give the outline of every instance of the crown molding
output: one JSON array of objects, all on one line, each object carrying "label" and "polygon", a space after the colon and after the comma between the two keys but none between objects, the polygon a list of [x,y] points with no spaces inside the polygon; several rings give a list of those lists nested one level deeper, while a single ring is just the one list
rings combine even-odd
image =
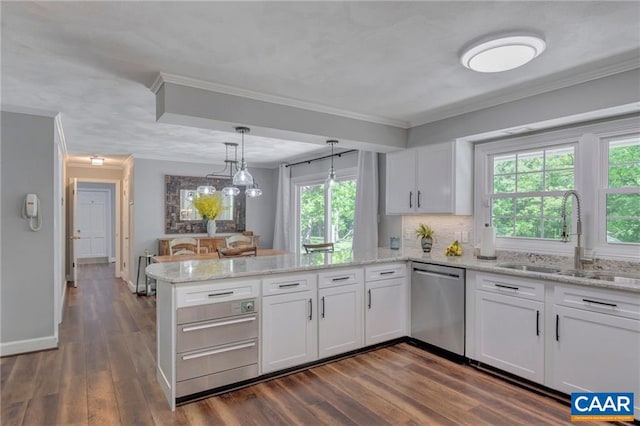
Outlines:
[{"label": "crown molding", "polygon": [[487,108],[575,85],[640,68],[640,55],[635,50],[618,56],[612,64],[611,58],[590,63],[529,82],[496,91],[489,95],[482,95],[432,110],[409,122],[410,127],[418,126],[459,115]]},{"label": "crown molding", "polygon": [[81,162],[71,160],[67,162],[67,167],[82,168],[88,168],[96,170],[101,169],[123,170],[124,166],[123,164],[117,165],[111,165],[93,166],[89,163]]},{"label": "crown molding", "polygon": [[223,84],[210,82],[192,78],[160,72],[150,88],[155,95],[164,83],[170,83],[235,96],[266,102],[328,114],[385,125],[406,129],[410,127],[408,122],[391,118],[365,114],[340,109],[305,101],[264,93]]},{"label": "crown molding", "polygon": [[59,113],[58,111],[54,111],[35,108],[21,106],[17,105],[9,104],[2,104],[0,109],[4,112],[16,113],[21,114],[40,116],[44,117],[55,118]]}]

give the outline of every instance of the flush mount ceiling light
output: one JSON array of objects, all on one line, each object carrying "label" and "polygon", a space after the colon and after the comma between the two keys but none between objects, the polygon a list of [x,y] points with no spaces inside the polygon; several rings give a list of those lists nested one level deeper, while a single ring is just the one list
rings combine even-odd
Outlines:
[{"label": "flush mount ceiling light", "polygon": [[476,43],[465,49],[461,57],[461,62],[465,67],[478,72],[492,73],[510,70],[521,66],[527,63],[542,53],[546,47],[545,41],[540,37],[536,35],[526,34],[518,34],[494,38]]},{"label": "flush mount ceiling light", "polygon": [[105,158],[99,157],[94,155],[90,157],[90,161],[92,166],[102,166],[104,163]]}]

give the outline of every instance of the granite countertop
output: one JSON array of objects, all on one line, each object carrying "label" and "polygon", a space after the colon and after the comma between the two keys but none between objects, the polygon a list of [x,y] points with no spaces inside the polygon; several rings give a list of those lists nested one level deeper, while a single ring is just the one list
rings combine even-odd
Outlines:
[{"label": "granite countertop", "polygon": [[[356,255],[352,252],[296,254],[215,260],[198,260],[152,264],[146,268],[146,273],[150,277],[174,284],[242,277],[261,276],[280,273],[314,271],[338,267],[359,266],[371,265],[399,261],[423,261],[428,263],[494,273],[498,273],[557,282],[623,290],[640,293],[640,276],[633,278],[620,277],[615,281],[609,281],[580,277],[567,276],[539,272],[514,270],[498,266],[506,261],[502,260],[480,260],[469,254],[458,257],[448,257],[441,253],[427,253],[414,249],[393,250],[386,248],[380,248],[375,252]],[[560,269],[572,269],[565,265],[559,265]]]}]

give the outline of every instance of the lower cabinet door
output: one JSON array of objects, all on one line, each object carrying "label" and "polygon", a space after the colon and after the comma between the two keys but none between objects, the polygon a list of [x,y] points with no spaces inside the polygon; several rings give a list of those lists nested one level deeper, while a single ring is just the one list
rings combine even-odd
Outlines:
[{"label": "lower cabinet door", "polygon": [[317,305],[315,290],[262,297],[262,374],[283,369],[313,361],[318,358],[317,333]]},{"label": "lower cabinet door", "polygon": [[562,392],[634,392],[635,402],[635,417],[640,420],[640,321],[611,315],[555,305],[554,319],[557,332],[553,340],[553,364],[552,387]]},{"label": "lower cabinet door", "polygon": [[361,283],[352,285],[334,287],[320,290],[318,303],[319,315],[319,358],[323,358],[357,349],[363,347],[363,287]]},{"label": "lower cabinet door", "polygon": [[544,383],[544,306],[542,302],[481,291],[476,291],[476,356],[479,361],[538,383]]},{"label": "lower cabinet door", "polygon": [[407,335],[407,308],[406,297],[407,283],[406,278],[397,278],[395,279],[375,281],[366,283],[365,308],[365,345],[371,345]]}]

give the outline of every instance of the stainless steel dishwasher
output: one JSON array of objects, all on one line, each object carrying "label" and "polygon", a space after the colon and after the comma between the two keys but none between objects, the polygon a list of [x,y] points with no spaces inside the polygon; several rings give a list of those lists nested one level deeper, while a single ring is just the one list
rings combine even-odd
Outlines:
[{"label": "stainless steel dishwasher", "polygon": [[465,353],[465,269],[416,262],[412,262],[411,297],[411,337],[418,341],[463,357]]}]

